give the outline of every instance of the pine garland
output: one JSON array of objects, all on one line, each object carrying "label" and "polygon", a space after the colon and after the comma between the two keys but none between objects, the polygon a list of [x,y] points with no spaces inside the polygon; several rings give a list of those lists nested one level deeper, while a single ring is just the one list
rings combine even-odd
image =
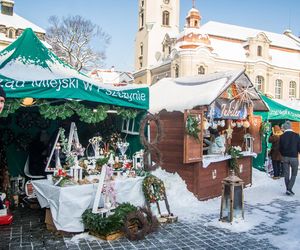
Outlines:
[{"label": "pine garland", "polygon": [[4,108],[1,114],[0,113],[0,117],[7,117],[9,114],[14,113],[20,108],[21,101],[19,100],[21,99],[7,99],[5,103]]},{"label": "pine garland", "polygon": [[119,107],[115,107],[116,110],[118,115],[120,115],[122,118],[127,119],[133,119],[137,116],[138,112],[137,110],[131,109],[126,109]]}]

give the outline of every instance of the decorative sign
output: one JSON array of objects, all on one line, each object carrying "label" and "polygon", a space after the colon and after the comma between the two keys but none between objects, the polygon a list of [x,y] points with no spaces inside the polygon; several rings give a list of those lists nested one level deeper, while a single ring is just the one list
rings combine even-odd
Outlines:
[{"label": "decorative sign", "polygon": [[221,119],[245,119],[247,116],[247,109],[246,104],[235,99],[231,100],[225,99],[217,99],[214,104],[215,105],[211,105],[210,109],[214,108],[215,109],[211,112],[208,113],[212,114],[214,119],[216,118]]}]

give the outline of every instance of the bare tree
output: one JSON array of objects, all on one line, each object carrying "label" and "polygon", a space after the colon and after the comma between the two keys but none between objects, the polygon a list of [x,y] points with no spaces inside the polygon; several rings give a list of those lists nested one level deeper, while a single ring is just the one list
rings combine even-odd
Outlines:
[{"label": "bare tree", "polygon": [[[92,67],[96,67],[103,66],[103,62],[106,57],[105,54],[105,50],[110,41],[111,37],[98,26],[78,15],[74,16],[70,16],[60,19],[56,16],[51,16],[49,19],[50,26],[47,30],[46,39],[51,46],[55,54],[64,61],[68,63],[78,70],[88,70]],[[92,47],[93,44],[97,44],[98,50]]]}]

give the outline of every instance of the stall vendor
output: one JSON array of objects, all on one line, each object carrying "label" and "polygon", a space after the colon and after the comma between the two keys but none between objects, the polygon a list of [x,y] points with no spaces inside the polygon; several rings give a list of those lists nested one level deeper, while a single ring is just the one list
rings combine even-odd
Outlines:
[{"label": "stall vendor", "polygon": [[208,145],[208,154],[224,154],[226,149],[225,146],[225,140],[224,136],[221,136],[218,131],[217,129],[209,128],[210,136],[211,134],[210,140],[204,139],[204,142]]}]

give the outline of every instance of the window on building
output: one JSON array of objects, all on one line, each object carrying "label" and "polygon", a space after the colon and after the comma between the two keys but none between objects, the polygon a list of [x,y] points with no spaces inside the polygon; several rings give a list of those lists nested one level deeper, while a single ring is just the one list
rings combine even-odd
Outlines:
[{"label": "window on building", "polygon": [[257,56],[262,56],[262,46],[258,46],[257,49]]},{"label": "window on building", "polygon": [[8,32],[8,36],[7,34],[8,38],[15,38],[15,31],[13,29],[9,29]]},{"label": "window on building", "polygon": [[140,28],[143,28],[144,26],[144,14],[143,10],[140,14]]},{"label": "window on building", "polygon": [[257,90],[263,92],[264,90],[264,77],[259,75],[260,76],[256,76],[255,82],[255,86]]},{"label": "window on building", "polygon": [[289,98],[296,98],[296,82],[294,81],[290,81],[289,86]]},{"label": "window on building", "polygon": [[175,66],[175,78],[179,77],[179,66],[177,63]]},{"label": "window on building", "polygon": [[170,56],[171,53],[171,46],[168,46],[168,52]]},{"label": "window on building", "polygon": [[163,11],[163,17],[162,24],[165,26],[169,26],[170,13],[167,11]]},{"label": "window on building", "polygon": [[143,57],[140,56],[139,59],[139,63],[141,69],[143,66]]},{"label": "window on building", "polygon": [[141,43],[140,46],[140,55],[143,56],[143,43]]},{"label": "window on building", "polygon": [[282,87],[283,83],[282,80],[278,79],[275,81],[275,98],[278,99],[282,99]]},{"label": "window on building", "polygon": [[141,0],[141,7],[145,6],[144,5],[144,0]]},{"label": "window on building", "polygon": [[202,75],[205,74],[205,68],[203,66],[199,66],[201,67],[198,67],[198,75]]}]

